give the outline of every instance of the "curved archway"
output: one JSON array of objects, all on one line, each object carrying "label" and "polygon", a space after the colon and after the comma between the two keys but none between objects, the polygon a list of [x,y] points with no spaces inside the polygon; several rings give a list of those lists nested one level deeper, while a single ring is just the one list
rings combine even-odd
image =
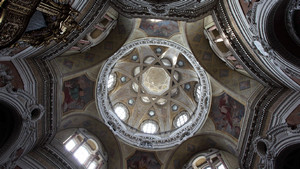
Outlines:
[{"label": "curved archway", "polygon": [[[300,65],[299,50],[299,46],[298,41],[294,40],[297,37],[292,37],[290,33],[291,31],[289,27],[291,26],[289,26],[293,20],[292,18],[289,22],[286,17],[291,10],[289,6],[291,5],[291,0],[290,1],[286,0],[280,0],[272,10],[268,17],[268,21],[267,26],[268,34],[267,34],[269,42],[273,49],[274,49],[291,64],[298,66]],[[293,17],[291,16],[287,18],[291,18]],[[296,34],[295,32],[295,36],[297,36]]]},{"label": "curved archway", "polygon": [[95,118],[90,115],[78,113],[74,113],[62,119],[61,126],[58,132],[68,129],[75,128],[83,128],[87,130],[101,142],[107,152],[108,158],[108,168],[123,168],[122,156],[119,144],[115,137],[110,130],[105,124],[99,120]]},{"label": "curved archway", "polygon": [[300,144],[295,144],[297,145],[293,145],[286,148],[276,157],[275,168],[276,169],[291,169],[300,168],[300,160],[299,162],[300,154]]},{"label": "curved archway", "polygon": [[0,131],[1,135],[0,140],[0,154],[10,147],[16,139],[19,134],[21,130],[22,119],[15,109],[11,106],[6,103],[2,102],[0,102],[0,111],[1,109],[0,118]]},{"label": "curved archway", "polygon": [[[166,168],[168,169],[181,168],[187,163],[188,163],[190,159],[198,153],[201,152],[205,151],[211,148],[214,148],[226,152],[234,157],[233,161],[231,165],[237,166],[238,168],[238,153],[235,149],[236,146],[235,143],[222,134],[206,132],[207,133],[202,133],[191,138],[182,143],[182,144],[173,151],[173,153],[168,160],[166,164]],[[232,166],[228,166],[229,169]],[[237,164],[232,164],[235,162]]]}]

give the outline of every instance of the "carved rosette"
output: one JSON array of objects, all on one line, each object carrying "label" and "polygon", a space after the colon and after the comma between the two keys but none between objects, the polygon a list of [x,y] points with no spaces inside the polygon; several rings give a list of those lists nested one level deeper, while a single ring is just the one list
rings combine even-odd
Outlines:
[{"label": "carved rosette", "polygon": [[[170,148],[181,143],[190,137],[203,126],[209,112],[211,97],[211,93],[210,84],[205,71],[199,64],[192,53],[184,47],[177,43],[168,40],[157,38],[146,38],[131,42],[125,45],[111,57],[108,60],[104,65],[99,75],[97,86],[97,105],[99,109],[99,113],[115,135],[119,137],[128,144],[138,147],[148,149],[161,149]],[[175,48],[188,60],[196,73],[201,83],[201,94],[196,110],[188,122],[183,126],[174,130],[167,131],[155,134],[146,134],[137,129],[126,124],[115,114],[109,98],[108,86],[107,82],[110,74],[117,61],[127,54],[135,48],[144,45],[155,45],[164,47]]]}]

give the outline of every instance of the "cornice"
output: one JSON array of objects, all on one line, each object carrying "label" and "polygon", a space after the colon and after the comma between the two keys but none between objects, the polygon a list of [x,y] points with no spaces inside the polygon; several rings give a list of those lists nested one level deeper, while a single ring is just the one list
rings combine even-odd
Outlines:
[{"label": "cornice", "polygon": [[267,86],[280,86],[280,83],[279,83],[275,80],[264,70],[261,67],[253,58],[253,53],[246,47],[239,34],[238,33],[237,27],[232,20],[233,19],[228,13],[226,10],[225,1],[221,0],[218,3],[215,11],[216,17],[220,25],[223,32],[227,38],[229,44],[239,57],[237,57],[237,59],[243,66],[247,72],[264,85]]},{"label": "cornice", "polygon": [[193,0],[180,0],[169,2],[159,1],[159,3],[152,2],[148,0],[110,0],[110,4],[119,12],[125,16],[131,18],[144,18],[174,20],[190,21],[194,21],[199,19],[214,7],[217,1],[218,0],[203,0],[199,1]]},{"label": "cornice", "polygon": [[[187,49],[179,44],[175,42],[159,38],[144,38],[126,44],[117,51],[114,55],[110,57],[104,65],[99,75],[97,86],[97,104],[100,112],[99,113],[104,119],[107,126],[109,126],[113,133],[119,137],[127,143],[132,145],[136,147],[147,149],[167,149],[177,145],[181,143],[185,140],[191,137],[197,131],[202,127],[207,117],[208,112],[210,107],[211,97],[211,90],[210,83],[207,77],[205,70],[201,67],[192,53]],[[201,84],[201,94],[196,110],[190,120],[184,125],[178,129],[159,133],[160,134],[146,134],[122,122],[115,113],[113,113],[112,107],[110,101],[108,97],[107,82],[111,70],[118,60],[129,52],[136,47],[142,46],[145,45],[155,45],[177,49],[190,63],[193,67],[198,77]]]},{"label": "cornice", "polygon": [[[275,48],[270,45],[271,42],[268,36],[268,32],[271,32],[267,29],[271,22],[274,10],[279,1],[280,0],[261,0],[257,2],[254,2],[253,6],[245,16],[241,10],[238,1],[231,0],[225,1],[221,0],[222,4],[220,6],[230,12],[230,17],[227,16],[227,19],[231,19],[229,23],[231,28],[235,28],[237,30],[232,30],[239,33],[240,42],[244,41],[243,47],[248,46],[248,56],[241,55],[240,60],[247,66],[252,66],[248,68],[256,74],[260,73],[257,77],[264,78],[266,83],[271,86],[280,86],[284,85],[292,89],[296,90],[300,90],[300,86],[292,78],[299,78],[300,68],[294,65],[294,63],[288,61],[277,52],[277,47]],[[224,5],[225,2],[228,6],[226,9]],[[231,40],[230,44],[231,43],[235,44],[237,43]],[[221,18],[223,14],[219,12]],[[248,57],[252,54],[252,57]],[[277,41],[273,39],[272,41]],[[239,34],[235,34],[235,36]]]},{"label": "cornice", "polygon": [[259,155],[260,159],[259,164],[259,168],[267,169],[271,169],[278,168],[278,165],[276,168],[276,161],[281,159],[276,159],[280,154],[282,152],[289,147],[296,145],[299,145],[300,133],[300,127],[299,125],[294,128],[289,127],[287,123],[282,123],[272,127],[266,134],[266,136],[258,137],[254,140],[253,147],[255,152]]},{"label": "cornice", "polygon": [[20,125],[20,129],[19,129],[13,133],[14,137],[12,141],[7,142],[1,149],[0,156],[0,164],[7,168],[10,168],[15,166],[17,160],[22,156],[28,152],[36,145],[38,130],[38,122],[44,114],[45,110],[43,106],[37,103],[37,101],[35,97],[31,95],[27,92],[21,89],[14,90],[10,83],[5,86],[0,88],[0,101],[10,106],[15,111],[11,113],[16,113],[16,115],[20,117],[20,121],[14,121],[15,125]]},{"label": "cornice", "polygon": [[284,92],[284,88],[273,88],[265,87],[265,89],[257,96],[255,101],[250,105],[249,104],[250,114],[248,120],[244,138],[242,144],[240,155],[240,166],[246,169],[248,169],[253,168],[254,158],[255,154],[254,149],[252,144],[256,138],[260,136],[263,130],[266,126],[264,126],[267,117],[269,112],[268,111],[269,109],[279,96]]},{"label": "cornice", "polygon": [[46,110],[45,116],[43,118],[44,122],[44,131],[45,129],[44,136],[41,138],[40,143],[43,144],[49,142],[53,139],[56,133],[58,120],[56,119],[60,116],[57,110],[57,105],[56,101],[57,93],[57,78],[54,69],[51,65],[49,61],[45,61],[38,59],[30,59],[36,72],[38,72],[41,79],[41,86],[40,84],[37,90],[43,94],[39,95],[39,96],[43,98],[39,98],[41,104],[43,104]]},{"label": "cornice", "polygon": [[62,41],[54,45],[53,45],[45,51],[37,56],[35,56],[41,58],[44,60],[50,60],[60,55],[76,44],[80,39],[84,38],[85,35],[92,29],[95,24],[99,22],[99,21],[106,11],[106,10],[109,6],[108,5],[108,1],[106,0],[96,0],[92,7],[82,20],[82,21],[78,23],[82,31],[81,33],[80,30],[74,30],[66,37],[67,41],[68,42],[62,42]]}]

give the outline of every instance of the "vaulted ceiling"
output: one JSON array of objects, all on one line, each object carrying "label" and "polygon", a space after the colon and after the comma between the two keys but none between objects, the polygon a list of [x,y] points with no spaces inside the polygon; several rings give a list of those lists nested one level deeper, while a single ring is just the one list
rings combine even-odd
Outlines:
[{"label": "vaulted ceiling", "polygon": [[[84,168],[90,164],[81,165],[65,150],[64,146],[71,136],[89,137],[96,141],[104,154],[100,157],[105,159],[102,167],[115,168],[177,168],[190,167],[196,163],[203,168],[213,165],[218,166],[222,163],[229,169],[244,168],[255,168],[260,165],[269,168],[276,164],[265,160],[269,157],[275,160],[280,156],[289,156],[289,152],[296,154],[289,149],[281,154],[283,147],[298,145],[300,117],[298,118],[300,94],[300,69],[298,65],[296,49],[290,50],[288,43],[297,46],[298,27],[275,27],[281,20],[273,16],[288,17],[292,20],[285,25],[296,25],[297,21],[286,15],[278,8],[283,5],[294,11],[292,18],[298,16],[298,9],[293,0],[286,4],[282,1],[241,1],[221,0],[217,1],[201,0],[154,1],[150,0],[111,1],[99,0],[86,1],[48,0],[37,1],[35,6],[23,5],[32,1],[9,1],[3,0],[0,4],[1,13],[0,28],[6,31],[1,31],[0,70],[0,107],[4,120],[0,120],[0,130],[6,131],[0,142],[0,164],[5,168],[13,167],[26,168]],[[213,164],[194,160],[204,154],[209,156]],[[28,12],[27,20],[12,19],[24,10]],[[8,25],[19,25],[18,29],[13,29]],[[286,29],[284,35],[278,30]]]}]

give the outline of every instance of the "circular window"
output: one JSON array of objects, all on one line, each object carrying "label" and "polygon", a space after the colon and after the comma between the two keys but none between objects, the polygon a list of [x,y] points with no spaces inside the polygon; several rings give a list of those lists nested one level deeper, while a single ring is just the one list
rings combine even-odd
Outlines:
[{"label": "circular window", "polygon": [[121,104],[123,103],[119,103],[114,106],[114,111],[117,116],[122,120],[124,121],[128,119],[129,115],[128,114],[128,110],[125,105]]},{"label": "circular window", "polygon": [[[202,127],[208,114],[208,111],[211,99],[210,94],[210,85],[206,73],[189,50],[179,44],[168,40],[156,38],[147,38],[138,40],[128,43],[112,56],[111,56],[103,66],[98,78],[97,87],[97,104],[100,114],[114,133],[127,143],[138,147],[155,149],[164,148],[169,148],[178,144],[194,134],[198,130]],[[113,79],[125,79],[115,85],[114,90],[109,91],[107,85],[110,84],[105,81],[110,79],[111,71],[116,75]],[[138,56],[138,61],[134,60],[132,56]],[[161,52],[157,53],[156,49],[161,49]],[[193,91],[201,93],[194,95]],[[197,86],[196,84],[202,84]]]},{"label": "circular window", "polygon": [[148,121],[144,121],[141,125],[141,131],[145,133],[153,134],[157,132],[158,130],[158,126],[156,122],[152,120],[146,120]]},{"label": "circular window", "polygon": [[189,115],[188,112],[182,112],[178,115],[177,116],[174,121],[174,126],[178,128],[179,127],[180,127],[186,123],[189,119]]}]

